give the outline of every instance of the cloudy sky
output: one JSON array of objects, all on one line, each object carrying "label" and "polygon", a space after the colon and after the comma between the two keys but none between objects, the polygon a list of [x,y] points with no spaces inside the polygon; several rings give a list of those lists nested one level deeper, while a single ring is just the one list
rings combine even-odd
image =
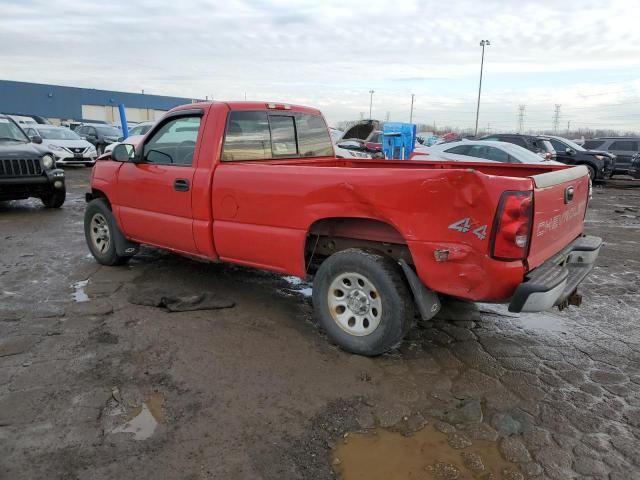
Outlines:
[{"label": "cloudy sky", "polygon": [[552,128],[555,103],[560,105],[561,128],[608,127],[640,131],[640,0],[516,0],[454,1],[246,0],[153,1],[149,0],[0,0],[0,79],[100,88],[202,98],[275,100],[319,106],[331,123],[368,116],[369,90],[373,89],[373,118],[408,121],[411,95],[415,94],[414,121],[471,128],[474,123],[482,38],[492,41],[486,52],[480,124],[495,130],[514,130],[518,123],[518,105],[525,105],[524,129]]}]

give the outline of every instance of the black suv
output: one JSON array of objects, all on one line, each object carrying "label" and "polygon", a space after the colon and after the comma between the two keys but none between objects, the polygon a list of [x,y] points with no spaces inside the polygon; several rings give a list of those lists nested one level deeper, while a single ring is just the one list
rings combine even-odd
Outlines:
[{"label": "black suv", "polygon": [[75,129],[75,131],[79,136],[95,146],[98,156],[102,155],[106,146],[117,141],[122,135],[121,131],[109,124],[82,124]]},{"label": "black suv", "polygon": [[585,141],[583,147],[589,149],[597,149],[608,152],[616,156],[616,164],[614,174],[630,174],[629,170],[632,166],[632,160],[634,156],[640,152],[640,137],[600,137]]},{"label": "black suv", "polygon": [[550,154],[551,159],[570,165],[585,165],[588,169],[592,180],[601,180],[610,178],[614,172],[616,156],[607,152],[587,150],[571,141],[561,137],[542,135],[538,136],[511,134],[497,134],[482,138],[482,140],[494,140],[507,142],[522,146],[536,153],[546,152]]},{"label": "black suv", "polygon": [[584,165],[588,168],[590,175],[593,180],[601,180],[610,178],[614,173],[616,166],[616,156],[608,152],[593,150],[588,150],[565,138],[554,136],[544,136],[552,145],[556,153],[555,159],[563,163],[571,165]]},{"label": "black suv", "polygon": [[11,118],[0,114],[0,201],[23,199],[31,197],[39,198],[47,208],[59,208],[65,201],[66,193],[64,171],[56,168],[53,155],[44,148],[39,145],[43,140],[39,137],[29,138],[18,125]]}]

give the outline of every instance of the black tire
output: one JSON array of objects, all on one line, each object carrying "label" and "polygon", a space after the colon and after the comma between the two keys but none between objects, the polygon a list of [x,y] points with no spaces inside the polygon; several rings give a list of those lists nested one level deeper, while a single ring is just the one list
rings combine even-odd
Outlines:
[{"label": "black tire", "polygon": [[586,168],[588,169],[589,175],[593,183],[594,182],[596,181],[596,170],[590,165],[586,165],[585,163]]},{"label": "black tire", "polygon": [[64,203],[66,199],[66,188],[61,188],[63,189],[58,189],[53,191],[49,194],[41,197],[40,198],[46,208],[60,208]]},{"label": "black tire", "polygon": [[130,256],[121,256],[117,254],[115,243],[115,229],[118,228],[114,217],[107,203],[102,199],[94,199],[88,205],[85,211],[84,222],[85,239],[91,253],[98,262],[103,265],[111,266],[124,264],[129,260]]},{"label": "black tire", "polygon": [[[414,318],[414,303],[409,286],[399,264],[392,259],[376,252],[357,249],[348,249],[332,255],[321,264],[315,276],[313,287],[313,297],[314,311],[317,319],[332,341],[345,350],[357,354],[368,356],[380,355],[399,345],[407,331],[411,328]],[[340,292],[340,287],[336,289],[336,284],[342,286],[345,279],[349,279],[352,274],[359,283],[361,277],[369,283],[363,284],[363,290],[358,286],[343,293],[345,306],[334,304],[342,298],[334,292]],[[370,308],[368,312],[357,315],[351,309],[354,302],[363,302],[367,304],[355,303],[355,307],[363,309]],[[373,290],[365,294],[366,289],[365,285],[371,285]],[[379,306],[380,311],[376,313],[372,302]],[[368,317],[372,317],[372,322],[368,322]],[[348,322],[355,320],[353,326]],[[349,317],[345,323],[345,315]],[[358,327],[361,331],[355,332]],[[359,297],[364,294],[366,298]]]}]

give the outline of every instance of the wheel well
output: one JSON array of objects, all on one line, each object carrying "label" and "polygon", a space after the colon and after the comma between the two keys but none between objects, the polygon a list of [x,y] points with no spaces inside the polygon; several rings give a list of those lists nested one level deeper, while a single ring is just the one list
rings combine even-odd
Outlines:
[{"label": "wheel well", "polygon": [[101,198],[104,199],[109,209],[111,210],[111,204],[106,194],[100,190],[96,189],[92,189],[91,196],[92,199],[97,199]]},{"label": "wheel well", "polygon": [[383,221],[365,218],[341,217],[321,219],[312,224],[308,231],[305,246],[305,265],[307,271],[315,270],[324,259],[337,252],[352,248],[361,248],[376,251],[397,260],[401,259],[413,266],[411,254],[405,239],[395,227]]}]

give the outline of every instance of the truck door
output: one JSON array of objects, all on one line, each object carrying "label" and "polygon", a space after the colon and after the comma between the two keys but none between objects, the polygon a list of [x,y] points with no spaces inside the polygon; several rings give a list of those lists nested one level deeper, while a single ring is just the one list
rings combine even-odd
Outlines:
[{"label": "truck door", "polygon": [[120,219],[127,234],[137,241],[187,253],[197,253],[193,233],[192,194],[191,190],[195,169],[194,157],[200,129],[202,112],[198,110],[186,110],[176,112],[163,119],[154,130],[137,149],[140,159],[137,163],[130,162],[123,164],[118,176],[118,201]]}]

